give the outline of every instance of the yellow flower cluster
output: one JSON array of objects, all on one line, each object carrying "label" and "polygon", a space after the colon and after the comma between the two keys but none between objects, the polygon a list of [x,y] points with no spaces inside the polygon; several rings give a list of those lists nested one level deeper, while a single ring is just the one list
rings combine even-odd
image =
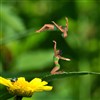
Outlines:
[{"label": "yellow flower cluster", "polygon": [[9,92],[14,94],[15,95],[27,97],[32,96],[32,95],[34,92],[43,91],[48,91],[52,90],[53,87],[51,86],[46,86],[48,83],[45,81],[43,81],[39,78],[35,78],[29,82],[25,80],[25,78],[24,77],[20,77],[14,82],[11,81],[11,80],[3,78],[4,77],[0,77],[0,84],[7,86],[7,88]]}]

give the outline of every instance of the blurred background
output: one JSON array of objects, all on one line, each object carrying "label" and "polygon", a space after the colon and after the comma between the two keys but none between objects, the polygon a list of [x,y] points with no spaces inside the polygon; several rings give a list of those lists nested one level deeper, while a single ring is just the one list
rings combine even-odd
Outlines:
[{"label": "blurred background", "polygon": [[[8,77],[9,75],[10,77],[10,73],[24,73],[22,72],[31,73],[29,72],[36,73],[49,72],[54,67],[53,60],[53,40],[57,40],[57,48],[62,50],[62,56],[70,58],[72,60],[69,62],[60,60],[61,70],[63,70],[67,72],[78,71],[100,72],[100,16],[100,1],[98,0],[73,0],[73,2],[70,0],[1,0],[0,3],[0,59],[0,72],[2,76],[4,72],[5,73],[9,73]],[[74,77],[66,78],[53,81],[48,84],[51,85],[55,88],[52,91],[48,92],[44,92],[36,93],[30,98],[23,98],[23,100],[59,100],[99,100],[100,98],[100,77],[96,76],[92,76],[86,75],[87,76]],[[61,32],[57,31],[47,31],[39,33],[34,32],[44,25],[44,24],[49,23],[53,20],[60,25],[65,25],[66,21],[65,22],[65,17],[68,17],[69,21],[69,27],[68,36],[65,40],[61,35]],[[13,99],[8,99],[11,100]]]}]

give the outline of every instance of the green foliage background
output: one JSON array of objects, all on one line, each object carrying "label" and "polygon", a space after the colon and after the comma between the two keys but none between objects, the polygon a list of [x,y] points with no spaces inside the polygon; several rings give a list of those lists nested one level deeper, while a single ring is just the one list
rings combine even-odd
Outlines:
[{"label": "green foliage background", "polygon": [[[83,71],[96,72],[100,72],[100,21],[99,23],[100,17],[100,0],[72,0],[74,1],[68,0],[1,0],[0,3],[0,40],[0,72],[2,76],[7,77],[15,77],[14,74],[18,75],[18,73],[22,73],[23,76],[27,74],[31,75],[39,73],[41,76],[41,73],[49,72],[54,67],[53,62],[53,44],[52,40],[57,40],[57,47],[63,51],[62,56],[71,58],[71,62],[60,61],[61,66],[61,70],[63,70],[67,72],[71,72],[76,71],[76,72]],[[87,75],[85,76],[64,78],[50,82],[49,85],[51,85],[55,88],[49,92],[44,92],[36,93],[30,98],[23,98],[23,100],[60,100],[100,100],[100,76],[93,76]],[[47,31],[39,33],[34,32],[46,23],[51,23],[52,20],[62,25],[65,25],[65,16],[67,16],[69,20],[69,27],[68,36],[65,40],[61,37],[61,33],[58,31]],[[0,86],[1,90],[3,88]]]}]

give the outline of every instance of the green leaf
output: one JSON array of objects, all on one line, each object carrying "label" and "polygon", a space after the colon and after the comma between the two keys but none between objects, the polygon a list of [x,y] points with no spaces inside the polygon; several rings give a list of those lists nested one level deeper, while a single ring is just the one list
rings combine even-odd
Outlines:
[{"label": "green leaf", "polygon": [[52,64],[52,57],[53,55],[52,50],[47,50],[49,51],[45,50],[39,50],[37,51],[25,53],[21,55],[18,57],[16,63],[17,61],[16,65],[17,66],[13,69],[16,70],[14,69],[22,71],[35,70],[40,69],[40,70],[44,68],[49,65],[50,65],[51,62]]},{"label": "green leaf", "polygon": [[31,36],[26,39],[22,45],[24,45],[23,50],[22,48],[22,52],[25,51],[29,50],[30,48],[34,48],[40,45],[42,41],[43,42],[44,42],[48,35],[46,32],[42,33],[36,33],[35,30],[35,28],[32,33],[31,31],[31,35],[33,32],[34,36]]},{"label": "green leaf", "polygon": [[24,24],[23,23],[21,19],[14,13],[13,9],[10,8],[12,7],[2,5],[2,10],[0,10],[0,12],[1,20],[11,27],[16,31],[21,31],[25,30]]},{"label": "green leaf", "polygon": [[44,77],[43,80],[44,80],[49,82],[50,81],[56,80],[62,78],[70,77],[75,76],[87,75],[91,74],[89,75],[100,75],[100,73],[94,72],[64,72],[61,74],[57,74],[51,75],[51,74]]},{"label": "green leaf", "polygon": [[[0,39],[0,44],[4,44],[17,40],[30,36],[35,35],[33,32],[35,30],[32,28],[33,29],[29,29],[22,32],[17,32],[17,34],[12,35],[9,37],[6,36],[6,38]],[[19,34],[20,34],[20,35],[19,36]]]},{"label": "green leaf", "polygon": [[[10,94],[6,88],[7,87],[3,87],[2,89],[0,88],[0,100],[7,100],[12,97],[14,96]],[[0,85],[1,88],[2,86]]]},{"label": "green leaf", "polygon": [[24,77],[27,79],[25,80],[30,80],[36,77],[41,78],[44,80],[49,82],[50,81],[51,81],[63,78],[71,77],[76,76],[89,75],[100,75],[100,73],[98,72],[64,72],[61,74],[50,74],[50,72],[36,73],[32,72],[31,71],[29,75],[29,72],[13,73],[6,73],[8,72],[0,74],[0,76],[7,78],[20,77]]}]

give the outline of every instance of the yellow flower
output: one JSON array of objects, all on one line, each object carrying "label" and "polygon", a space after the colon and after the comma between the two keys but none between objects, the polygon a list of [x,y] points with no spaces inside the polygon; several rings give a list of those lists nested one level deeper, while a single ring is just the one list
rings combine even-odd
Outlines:
[{"label": "yellow flower", "polygon": [[48,83],[45,81],[43,81],[39,78],[35,78],[29,82],[25,80],[25,78],[24,77],[20,77],[14,82],[11,81],[11,80],[3,78],[4,77],[0,77],[0,84],[7,86],[7,88],[9,92],[15,94],[13,95],[24,96],[24,97],[33,96],[31,95],[35,92],[42,91],[46,90],[44,91],[48,91],[52,90],[52,86],[46,86]]}]

